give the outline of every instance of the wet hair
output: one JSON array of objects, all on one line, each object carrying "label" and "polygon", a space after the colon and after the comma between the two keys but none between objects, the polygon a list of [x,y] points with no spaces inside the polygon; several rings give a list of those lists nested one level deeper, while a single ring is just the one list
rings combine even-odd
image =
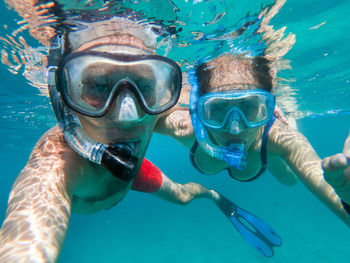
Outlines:
[{"label": "wet hair", "polygon": [[[224,55],[202,64],[197,68],[196,73],[198,79],[199,91],[200,95],[208,93],[212,90],[211,89],[232,84],[252,84],[248,82],[254,80],[255,84],[260,88],[271,92],[273,85],[273,76],[269,60],[264,57],[245,58],[238,56]],[[229,75],[235,68],[236,73],[241,80],[241,82],[231,83],[229,81],[234,82]]]},{"label": "wet hair", "polygon": [[[162,21],[145,17],[145,13],[136,11],[130,8],[125,7],[118,1],[103,1],[103,8],[97,8],[97,5],[93,8],[74,9],[75,5],[73,2],[69,10],[70,4],[60,4],[59,1],[53,0],[54,4],[48,8],[49,12],[54,16],[56,22],[51,25],[55,32],[55,37],[49,40],[51,41],[48,59],[50,65],[55,65],[65,56],[73,52],[81,43],[72,42],[70,35],[81,32],[95,31],[90,38],[85,38],[84,43],[103,36],[123,34],[130,34],[143,41],[147,48],[153,48],[157,37],[161,37],[165,39],[173,39],[182,28],[176,28],[173,21],[167,21],[168,26]],[[130,23],[133,27],[138,26],[145,29],[143,34],[137,35],[133,30],[131,33],[130,26],[126,22]],[[106,28],[94,28],[92,24],[100,22],[100,26],[106,25]],[[125,27],[129,33],[121,33]],[[168,41],[163,41],[164,46]],[[125,24],[121,24],[122,19]],[[94,33],[96,32],[105,32],[103,33]],[[56,46],[61,45],[59,49]]]},{"label": "wet hair", "polygon": [[267,59],[263,57],[256,57],[253,59],[252,68],[252,73],[259,84],[262,88],[270,92],[272,92],[271,91],[273,87],[273,78],[270,66],[270,61]]}]

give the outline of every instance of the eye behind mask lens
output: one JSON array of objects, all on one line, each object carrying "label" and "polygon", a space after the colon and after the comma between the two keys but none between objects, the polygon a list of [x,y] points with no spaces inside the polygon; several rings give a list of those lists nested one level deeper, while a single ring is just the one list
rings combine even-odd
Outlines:
[{"label": "eye behind mask lens", "polygon": [[[108,108],[113,99],[119,92],[119,85],[121,80],[126,80],[133,84],[131,89],[139,100],[143,109],[150,114],[158,114],[174,106],[179,97],[181,88],[181,72],[178,66],[172,62],[157,56],[150,56],[150,60],[143,56],[115,56],[100,52],[81,52],[82,54],[74,54],[64,60],[59,68],[58,79],[58,84],[64,99],[72,108],[81,113],[90,116],[102,116]],[[117,60],[117,57],[125,58],[129,57],[125,61]]]}]

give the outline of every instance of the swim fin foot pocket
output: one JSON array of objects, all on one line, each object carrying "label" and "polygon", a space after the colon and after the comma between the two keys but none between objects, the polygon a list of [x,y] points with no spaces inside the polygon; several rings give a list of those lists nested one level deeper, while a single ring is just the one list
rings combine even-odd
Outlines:
[{"label": "swim fin foot pocket", "polygon": [[269,257],[274,256],[273,247],[277,247],[281,246],[282,242],[280,237],[266,222],[245,210],[239,207],[222,195],[220,194],[221,199],[216,203],[221,210],[235,227],[239,233],[253,248],[264,256]]}]

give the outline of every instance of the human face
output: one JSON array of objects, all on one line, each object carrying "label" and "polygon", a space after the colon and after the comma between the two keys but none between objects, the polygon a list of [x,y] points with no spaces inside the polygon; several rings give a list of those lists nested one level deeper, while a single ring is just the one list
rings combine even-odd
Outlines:
[{"label": "human face", "polygon": [[118,143],[130,143],[134,144],[134,149],[135,155],[140,156],[144,154],[155,125],[158,119],[158,115],[149,115],[144,112],[136,101],[135,106],[139,116],[144,115],[139,121],[120,121],[121,103],[122,97],[129,96],[130,100],[137,101],[133,96],[133,94],[120,94],[115,100],[109,111],[104,116],[96,118],[76,113],[80,121],[85,132],[94,140],[108,145],[112,145]]},{"label": "human face", "polygon": [[131,142],[136,144],[135,152],[139,149],[144,150],[148,142],[157,119],[157,114],[165,111],[173,106],[179,97],[181,86],[181,72],[175,63],[164,58],[153,55],[133,55],[133,48],[128,49],[126,54],[124,45],[119,51],[119,46],[108,45],[104,50],[101,46],[92,50],[76,52],[63,62],[58,73],[58,84],[65,103],[76,112],[86,133],[98,142],[109,144],[120,142]]}]

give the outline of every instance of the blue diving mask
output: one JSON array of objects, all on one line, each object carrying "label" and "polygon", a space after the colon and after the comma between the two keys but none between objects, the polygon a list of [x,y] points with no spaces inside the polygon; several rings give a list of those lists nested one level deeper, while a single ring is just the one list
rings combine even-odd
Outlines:
[{"label": "blue diving mask", "polygon": [[198,142],[209,155],[217,159],[225,161],[234,168],[241,170],[246,166],[246,160],[247,154],[243,143],[232,143],[226,146],[219,146],[212,142],[205,128],[220,130],[229,132],[235,135],[240,133],[248,128],[252,128],[261,126],[265,124],[272,118],[275,105],[275,99],[269,92],[262,90],[237,90],[230,92],[210,93],[199,98],[198,83],[194,72],[190,72],[188,78],[191,85],[190,102],[190,111],[192,123],[195,135]]},{"label": "blue diving mask", "polygon": [[207,94],[199,98],[197,104],[197,111],[200,121],[207,127],[211,129],[217,129],[234,134],[238,134],[248,128],[255,128],[266,124],[273,116],[275,105],[275,100],[273,95],[267,91],[259,89],[252,90],[237,90],[225,92]]}]

